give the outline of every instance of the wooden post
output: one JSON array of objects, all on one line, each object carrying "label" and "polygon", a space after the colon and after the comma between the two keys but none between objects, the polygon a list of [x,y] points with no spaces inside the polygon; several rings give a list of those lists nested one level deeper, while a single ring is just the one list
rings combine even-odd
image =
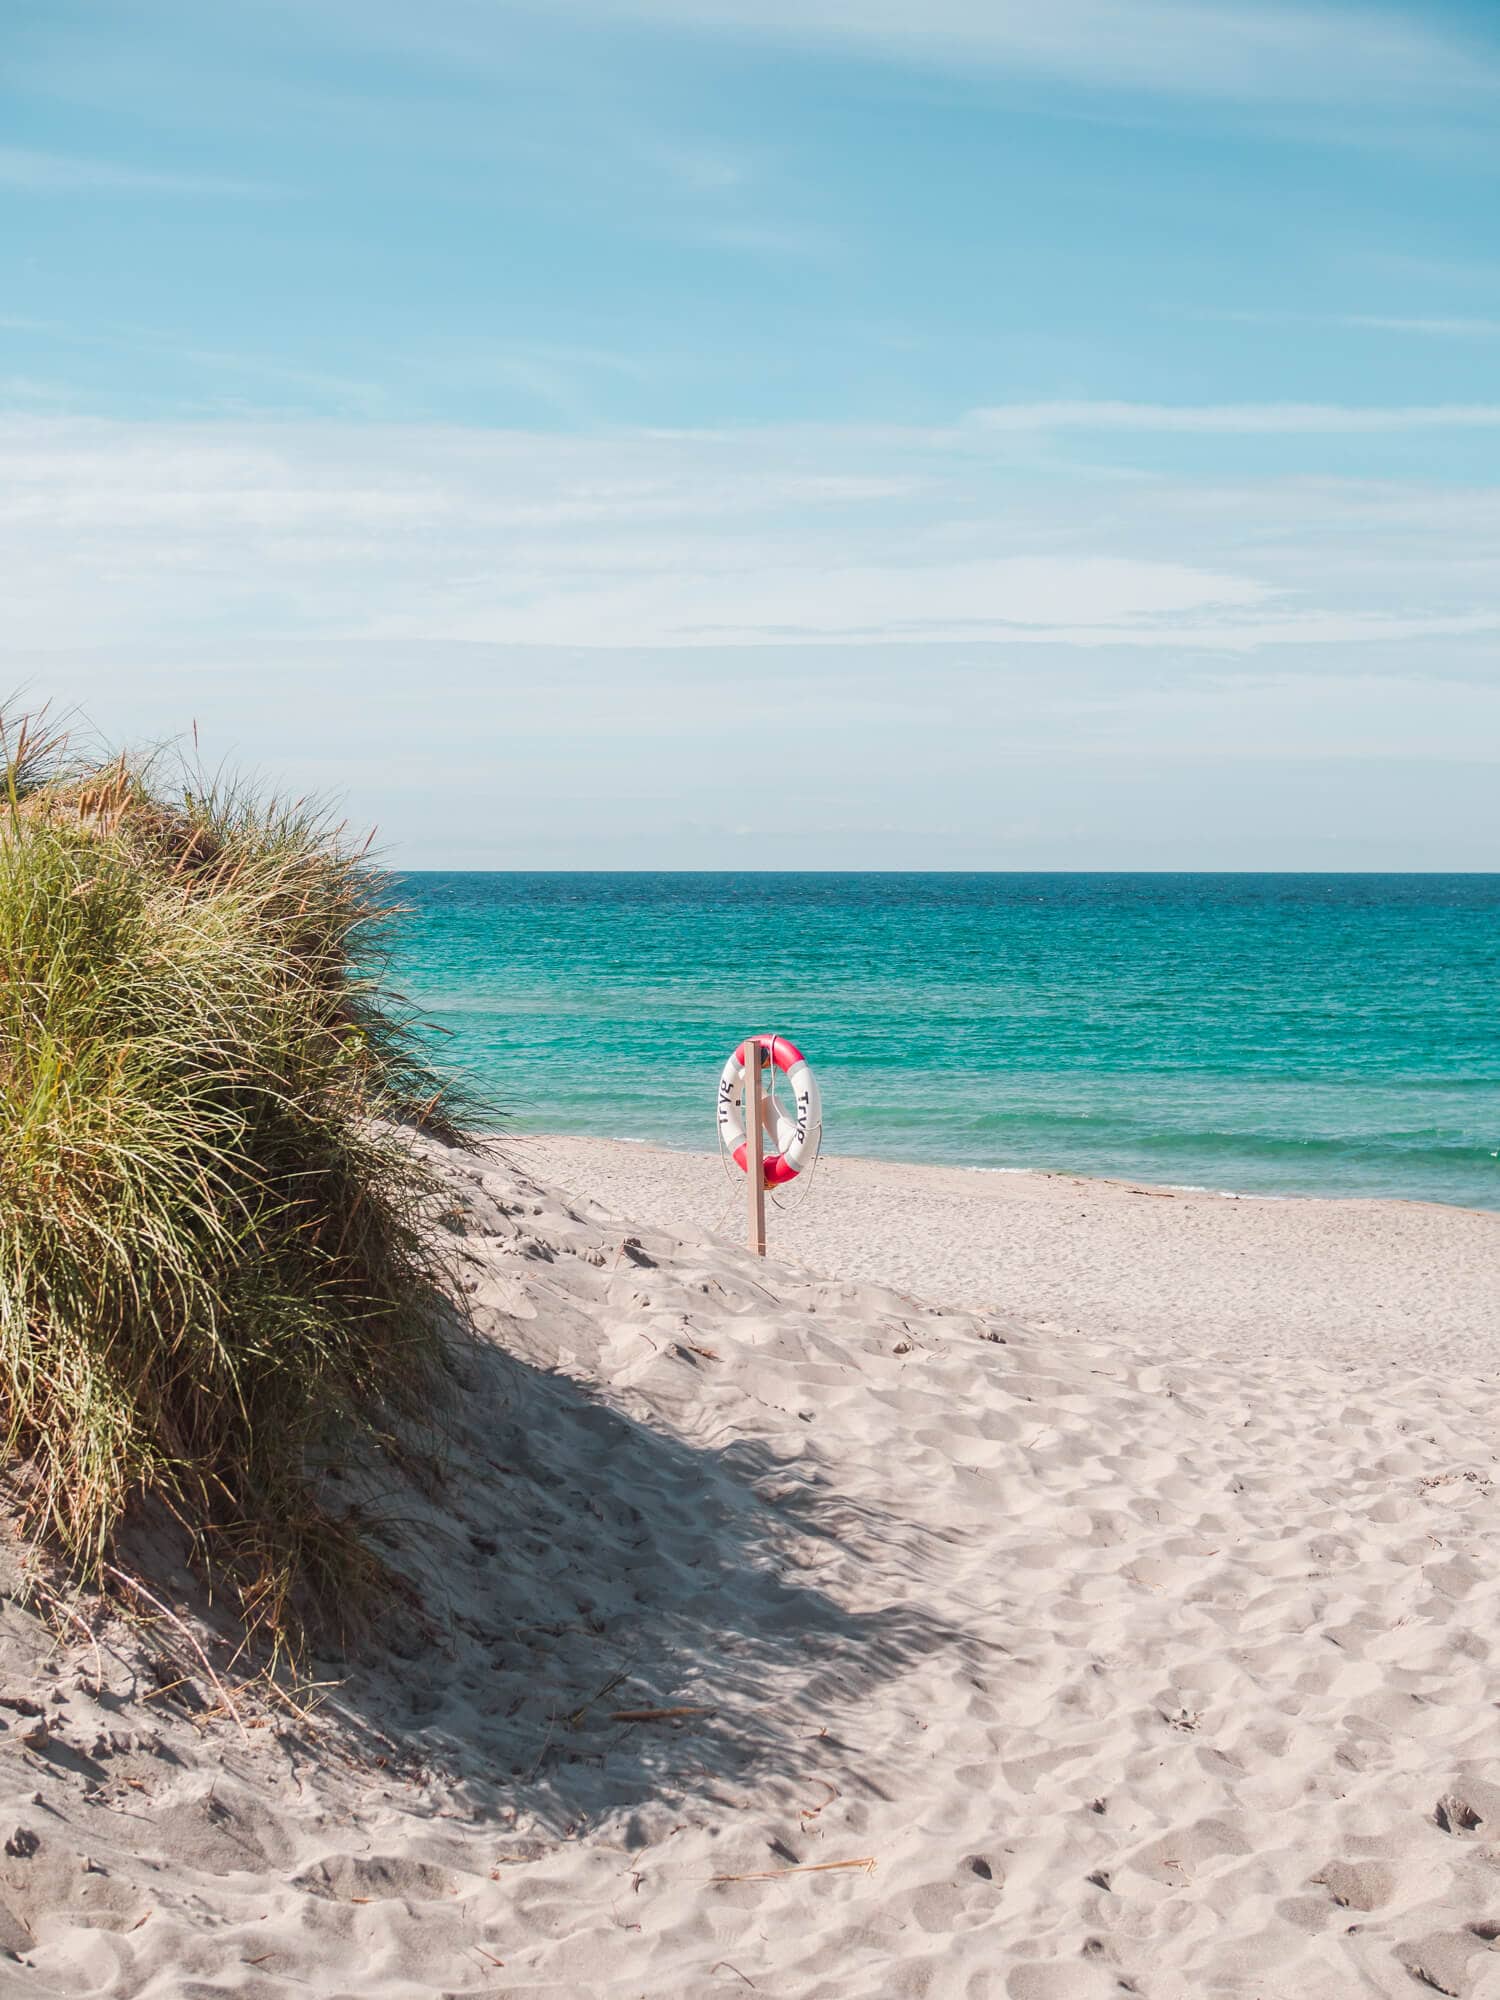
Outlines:
[{"label": "wooden post", "polygon": [[748,1036],[745,1041],[744,1089],[743,1102],[747,1149],[746,1168],[749,1185],[749,1248],[753,1254],[764,1258],[766,1251],[763,1117],[763,1097],[761,1067],[761,1046],[758,1036]]}]

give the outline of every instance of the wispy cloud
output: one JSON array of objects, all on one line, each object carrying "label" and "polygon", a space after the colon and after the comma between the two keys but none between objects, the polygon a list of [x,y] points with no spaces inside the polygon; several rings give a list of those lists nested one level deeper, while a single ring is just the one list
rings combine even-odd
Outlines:
[{"label": "wispy cloud", "polygon": [[648,20],[698,32],[718,30],[749,36],[854,44],[900,60],[931,63],[980,62],[992,67],[1090,84],[1290,102],[1327,102],[1453,93],[1469,98],[1493,96],[1500,81],[1492,56],[1454,34],[1375,8],[1277,4],[1267,0],[1077,0],[928,0],[921,8],[892,0],[568,0],[574,10],[605,18]]},{"label": "wispy cloud", "polygon": [[0,187],[41,194],[167,195],[252,199],[272,197],[281,191],[269,184],[236,178],[145,169],[114,162],[23,148],[0,146]]},{"label": "wispy cloud", "polygon": [[0,375],[0,407],[60,411],[70,408],[76,400],[72,393],[63,385],[17,374]]},{"label": "wispy cloud", "polygon": [[859,644],[877,648],[983,642],[1243,652],[1298,645],[1337,649],[1422,640],[1458,644],[1500,626],[1492,551],[1500,498],[1468,491],[1461,507],[1417,488],[1284,480],[1224,488],[1164,478],[1121,513],[1115,484],[1024,480],[1006,454],[972,451],[973,431],[819,430],[578,436],[392,426],[130,425],[34,418],[0,425],[0,592],[16,639],[66,645],[68,634],[192,632],[208,643],[227,625],[351,643],[664,648]]},{"label": "wispy cloud", "polygon": [[626,150],[633,150],[644,163],[659,172],[666,180],[694,193],[713,195],[740,189],[752,179],[752,168],[746,157],[721,145],[665,138],[653,131],[640,134]]},{"label": "wispy cloud", "polygon": [[[631,381],[648,380],[655,365],[651,357],[578,342],[503,340],[436,330],[407,345],[360,345],[358,355],[367,372],[361,375],[298,364],[276,354],[204,345],[168,329],[100,321],[79,325],[28,315],[0,313],[0,342],[7,335],[42,336],[49,346],[127,354],[175,364],[176,410],[221,417],[254,408],[269,420],[306,411],[373,420],[429,412],[428,386],[515,390],[522,402],[584,425],[592,414],[589,386],[600,378]],[[65,399],[82,408],[100,408],[100,399],[75,392]],[[0,379],[0,403],[27,401],[18,391],[8,396]]]},{"label": "wispy cloud", "polygon": [[1312,313],[1281,309],[1195,308],[1190,317],[1224,324],[1364,330],[1450,339],[1483,339],[1500,337],[1500,319],[1474,316],[1410,315],[1366,313]]},{"label": "wispy cloud", "polygon": [[[0,333],[43,335],[51,346],[125,352],[182,365],[201,379],[197,394],[183,397],[186,404],[220,414],[243,400],[245,385],[269,386],[281,403],[312,404],[346,415],[374,417],[388,413],[388,396],[373,382],[290,364],[269,355],[205,347],[162,330],[101,322],[82,327],[23,315],[0,314]],[[26,400],[0,381],[0,403]],[[88,400],[73,390],[64,400],[86,407]]]},{"label": "wispy cloud", "polygon": [[713,220],[685,219],[650,225],[647,232],[693,248],[773,259],[824,261],[841,253],[843,247],[832,232],[811,224],[785,223],[774,221]]},{"label": "wispy cloud", "polygon": [[[1088,850],[1034,850],[1029,866],[1120,866],[1142,812],[1158,814],[1162,847],[1130,865],[1182,865],[1185,823],[1201,866],[1208,826],[1238,815],[1242,838],[1223,865],[1268,866],[1266,799],[1313,797],[1277,775],[1313,761],[1369,774],[1359,803],[1339,779],[1329,822],[1387,843],[1370,865],[1494,866],[1500,695],[1494,684],[1500,487],[1442,492],[1415,482],[1154,480],[1121,505],[1117,484],[1025,475],[1029,454],[961,429],[838,428],[572,435],[395,425],[133,424],[34,415],[0,422],[0,587],[11,676],[132,736],[167,733],[196,716],[215,751],[263,762],[296,787],[346,789],[400,855],[439,865],[737,865],[701,831],[722,816],[747,679],[795,712],[818,767],[818,815],[855,833],[831,846],[790,815],[786,865],[870,866],[863,826],[874,795],[915,830],[888,849],[898,865],[1023,865],[985,832],[997,809],[1094,829]],[[929,830],[962,810],[958,845],[933,845]],[[1275,850],[1278,865],[1306,865],[1296,844]]]},{"label": "wispy cloud", "polygon": [[1408,317],[1377,315],[1351,315],[1337,323],[1357,328],[1442,338],[1477,339],[1500,337],[1500,319],[1464,317]]},{"label": "wispy cloud", "polygon": [[1437,429],[1500,428],[1500,404],[1409,406],[1356,406],[1292,403],[1201,405],[1170,405],[1107,401],[1058,401],[994,406],[970,412],[969,422],[989,431],[1039,432],[1072,429],[1101,432],[1179,433],[1234,435],[1327,435],[1396,433]]}]

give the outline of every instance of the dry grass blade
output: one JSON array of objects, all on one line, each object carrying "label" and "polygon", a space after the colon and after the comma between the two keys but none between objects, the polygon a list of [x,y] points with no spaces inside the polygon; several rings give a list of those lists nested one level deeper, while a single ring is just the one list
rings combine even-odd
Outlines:
[{"label": "dry grass blade", "polygon": [[846,1860],[791,1866],[780,1869],[732,1874],[716,1874],[707,1879],[713,1883],[728,1883],[758,1880],[769,1880],[804,1874],[857,1870],[870,1874],[877,1865],[875,1857],[860,1857]]},{"label": "dry grass blade", "polygon": [[568,1725],[574,1729],[579,1728],[587,1711],[627,1679],[628,1675],[625,1670],[621,1670],[610,1677],[598,1690],[567,1716]]},{"label": "dry grass blade", "polygon": [[224,1709],[232,1718],[242,1738],[248,1746],[249,1739],[238,1709],[188,1626],[137,1579],[113,1565],[105,1565],[106,1573],[135,1593],[171,1624],[184,1638],[203,1668]]}]

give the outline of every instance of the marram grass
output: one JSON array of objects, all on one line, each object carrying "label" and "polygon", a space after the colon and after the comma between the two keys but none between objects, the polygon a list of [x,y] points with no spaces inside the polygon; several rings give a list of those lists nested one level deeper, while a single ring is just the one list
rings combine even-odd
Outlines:
[{"label": "marram grass", "polygon": [[460,1137],[435,1098],[406,1017],[380,986],[382,945],[392,912],[383,878],[318,815],[241,792],[162,783],[158,765],[78,765],[64,740],[0,724],[0,1426],[28,1527],[85,1577],[100,1575],[126,1511],[148,1497],[168,1504],[211,1568],[237,1590],[247,1626],[283,1646],[312,1628],[345,1627],[379,1597],[382,1569],[352,1517],[329,1500],[328,1469],[373,1458],[407,1419],[428,1414],[442,1386],[441,1290],[426,1224],[440,1189],[408,1138],[413,1123]]}]

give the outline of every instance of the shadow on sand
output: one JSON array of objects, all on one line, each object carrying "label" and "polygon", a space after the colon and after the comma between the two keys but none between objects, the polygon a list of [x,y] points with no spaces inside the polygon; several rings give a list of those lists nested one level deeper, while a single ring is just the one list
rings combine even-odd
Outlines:
[{"label": "shadow on sand", "polygon": [[[435,1780],[466,1813],[574,1833],[612,1814],[660,1816],[688,1796],[734,1804],[749,1783],[805,1780],[835,1748],[849,1752],[862,1696],[957,1636],[939,1622],[878,1592],[869,1553],[881,1550],[883,1575],[918,1574],[929,1553],[911,1527],[836,1495],[809,1458],[783,1459],[757,1441],[697,1445],[631,1419],[571,1376],[539,1368],[487,1340],[465,1338],[458,1352],[460,1406],[433,1495],[412,1500],[390,1532],[392,1558],[411,1579],[428,1616],[391,1622],[386,1659],[348,1671],[334,1706],[342,1724],[397,1774]],[[642,1718],[638,1712],[682,1707],[691,1714]]]}]

